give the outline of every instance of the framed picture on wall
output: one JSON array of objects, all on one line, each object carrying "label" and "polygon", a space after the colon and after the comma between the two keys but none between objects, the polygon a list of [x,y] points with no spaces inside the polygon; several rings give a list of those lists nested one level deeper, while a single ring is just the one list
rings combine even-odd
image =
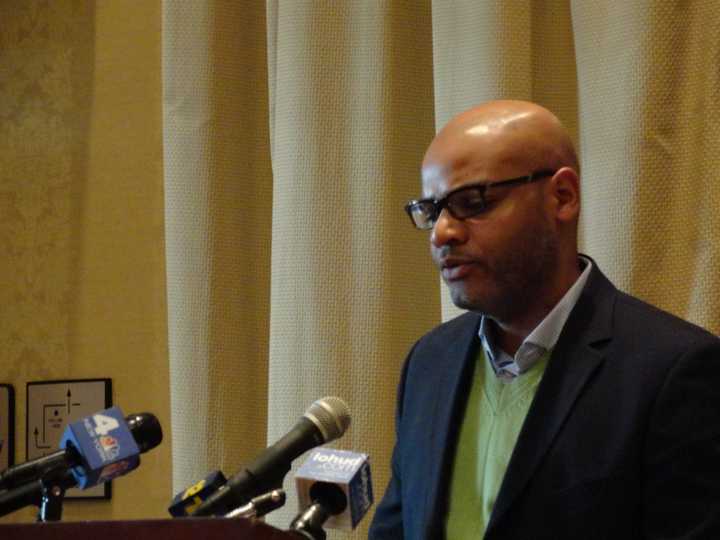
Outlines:
[{"label": "framed picture on wall", "polygon": [[[109,377],[99,379],[84,379],[31,381],[26,384],[27,397],[26,426],[26,459],[31,461],[54,452],[59,448],[62,436],[68,425],[107,408],[112,405],[112,385]],[[111,499],[111,482],[106,482],[84,490],[77,488],[68,489],[65,495],[65,499]]]},{"label": "framed picture on wall", "polygon": [[15,433],[14,410],[14,391],[12,385],[6,384],[0,384],[0,472],[14,464],[14,439]]}]

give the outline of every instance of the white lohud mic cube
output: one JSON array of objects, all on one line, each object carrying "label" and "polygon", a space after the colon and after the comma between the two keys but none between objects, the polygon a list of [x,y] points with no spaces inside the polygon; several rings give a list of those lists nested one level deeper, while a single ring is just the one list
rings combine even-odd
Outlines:
[{"label": "white lohud mic cube", "polygon": [[367,454],[327,448],[319,448],[312,451],[308,458],[295,475],[300,509],[305,509],[314,503],[311,491],[314,484],[319,483],[334,484],[342,490],[347,499],[347,507],[340,513],[329,518],[325,524],[329,528],[350,530],[355,528],[373,503],[373,498],[369,460]]}]

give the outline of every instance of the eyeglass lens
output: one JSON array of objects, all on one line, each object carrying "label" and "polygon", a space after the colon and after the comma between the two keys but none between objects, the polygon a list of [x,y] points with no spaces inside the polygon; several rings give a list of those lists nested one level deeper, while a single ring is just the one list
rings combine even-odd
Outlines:
[{"label": "eyeglass lens", "polygon": [[486,209],[485,186],[472,186],[449,194],[446,198],[441,199],[437,202],[429,200],[417,201],[409,206],[409,212],[416,227],[423,229],[431,228],[434,224],[443,208],[447,208],[451,215],[457,219],[465,219],[477,215]]}]

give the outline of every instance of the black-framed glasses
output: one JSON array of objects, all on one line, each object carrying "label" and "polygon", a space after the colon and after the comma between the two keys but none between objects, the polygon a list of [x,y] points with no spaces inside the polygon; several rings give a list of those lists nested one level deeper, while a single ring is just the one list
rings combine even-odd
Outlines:
[{"label": "black-framed glasses", "polygon": [[456,219],[461,220],[476,216],[487,210],[488,206],[486,195],[487,190],[492,187],[520,185],[530,183],[555,174],[555,170],[544,169],[533,172],[528,175],[509,179],[490,182],[478,182],[462,186],[449,192],[443,197],[439,199],[427,198],[408,202],[405,206],[405,210],[416,228],[423,230],[431,229],[434,225],[443,209],[447,208],[448,212]]}]

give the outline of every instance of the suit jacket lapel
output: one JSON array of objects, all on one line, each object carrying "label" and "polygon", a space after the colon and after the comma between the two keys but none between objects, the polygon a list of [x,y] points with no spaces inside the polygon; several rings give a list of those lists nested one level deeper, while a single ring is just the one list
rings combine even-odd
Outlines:
[{"label": "suit jacket lapel", "polygon": [[516,499],[522,492],[561,429],[574,404],[594,372],[600,365],[603,359],[603,352],[596,346],[611,339],[612,313],[617,290],[594,265],[586,287],[571,314],[559,338],[522,428],[501,487],[488,527],[486,538],[490,538],[491,531],[503,517]]},{"label": "suit jacket lapel", "polygon": [[425,504],[425,538],[432,539],[444,537],[444,519],[447,503],[447,494],[461,421],[466,403],[479,340],[476,335],[481,315],[470,313],[466,315],[467,321],[457,333],[456,339],[446,348],[442,357],[437,358],[438,378],[430,383],[434,386],[433,391],[428,393],[435,401],[432,408],[433,413],[429,423],[431,429],[428,454],[432,458],[429,462],[431,470],[427,471],[429,481]]}]

